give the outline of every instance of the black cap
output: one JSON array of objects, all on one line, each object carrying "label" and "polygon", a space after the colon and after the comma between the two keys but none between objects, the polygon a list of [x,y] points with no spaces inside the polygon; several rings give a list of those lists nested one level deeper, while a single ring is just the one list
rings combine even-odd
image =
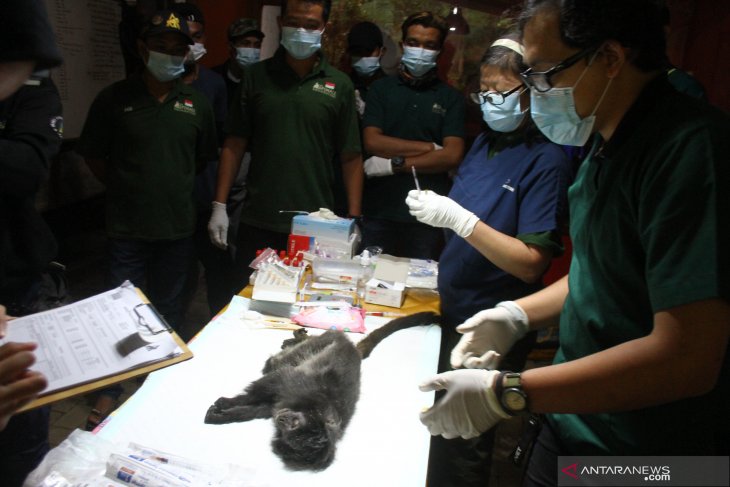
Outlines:
[{"label": "black cap", "polygon": [[150,20],[142,29],[140,35],[142,39],[169,32],[174,32],[183,35],[186,39],[188,44],[195,44],[190,34],[186,19],[179,14],[169,10],[164,10],[156,13],[152,16]]},{"label": "black cap", "polygon": [[260,29],[259,24],[255,19],[247,18],[240,18],[231,23],[228,30],[228,37],[231,41],[237,37],[254,36],[262,40],[265,36],[264,34]]},{"label": "black cap", "polygon": [[372,22],[365,21],[354,25],[349,32],[347,37],[348,45],[348,50],[359,49],[370,52],[379,47],[383,47],[383,38],[381,30]]}]

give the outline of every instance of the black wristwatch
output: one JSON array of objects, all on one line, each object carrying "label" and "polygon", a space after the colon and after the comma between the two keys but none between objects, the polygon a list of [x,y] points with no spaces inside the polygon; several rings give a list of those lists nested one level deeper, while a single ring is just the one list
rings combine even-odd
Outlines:
[{"label": "black wristwatch", "polygon": [[522,388],[521,379],[522,374],[503,370],[497,378],[495,386],[495,393],[501,405],[507,413],[514,416],[529,413],[529,406],[527,394]]},{"label": "black wristwatch", "polygon": [[390,159],[393,172],[395,172],[401,169],[405,166],[405,157],[401,156],[396,156]]}]

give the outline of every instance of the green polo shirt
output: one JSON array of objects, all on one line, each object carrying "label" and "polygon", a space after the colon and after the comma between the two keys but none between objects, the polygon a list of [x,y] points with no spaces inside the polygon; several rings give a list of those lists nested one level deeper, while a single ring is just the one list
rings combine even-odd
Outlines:
[{"label": "green polo shirt", "polygon": [[[396,74],[379,80],[372,84],[367,95],[365,113],[363,117],[363,127],[373,126],[382,130],[384,135],[409,140],[432,142],[442,146],[445,137],[464,137],[464,125],[465,115],[464,98],[458,91],[439,80],[425,88],[414,89],[403,82]],[[415,218],[410,215],[405,201],[408,191],[415,188],[411,173],[400,173],[389,176],[368,178],[365,183],[363,202],[363,212],[367,217],[404,222],[417,222]],[[444,195],[448,194],[450,183],[447,172],[433,174],[418,174],[420,187]]]},{"label": "green polo shirt", "polygon": [[361,147],[353,85],[347,75],[333,68],[322,55],[308,76],[300,78],[286,62],[284,49],[280,47],[274,57],[253,65],[244,71],[238,96],[231,105],[224,131],[229,135],[248,138],[252,158],[247,180],[247,194],[242,211],[241,221],[255,227],[289,234],[292,214],[279,211],[315,211],[321,207],[334,207],[334,164],[342,153],[360,154]]},{"label": "green polo shirt", "polygon": [[[569,276],[569,293],[560,320],[560,346],[554,363],[572,361],[651,334],[655,312],[711,298],[730,299],[730,233],[727,226],[730,215],[730,118],[704,103],[675,92],[663,75],[648,85],[605,146],[597,151],[597,142],[588,158],[583,162],[569,194],[573,254]],[[721,377],[715,390],[707,395],[628,412],[586,415],[552,414],[548,416],[568,453],[576,455],[687,455],[710,454],[718,419],[726,417],[728,382]],[[642,377],[621,377],[621,381],[642,381]],[[723,369],[726,377],[729,358],[726,354]]]},{"label": "green polo shirt", "polygon": [[178,80],[164,102],[160,102],[149,93],[140,76],[136,76],[115,83],[101,91],[92,104],[76,149],[85,158],[105,159],[107,181],[106,214],[107,232],[110,237],[152,240],[178,239],[192,235],[195,223],[193,186],[196,170],[217,156],[216,132],[213,111],[207,99],[196,90]]}]

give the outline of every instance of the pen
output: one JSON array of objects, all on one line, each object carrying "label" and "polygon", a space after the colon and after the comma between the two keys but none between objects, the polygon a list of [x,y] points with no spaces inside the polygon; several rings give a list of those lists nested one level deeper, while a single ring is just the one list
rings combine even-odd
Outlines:
[{"label": "pen", "polygon": [[416,188],[419,192],[419,195],[421,190],[420,185],[418,180],[415,166],[411,166],[412,170],[412,172]]}]

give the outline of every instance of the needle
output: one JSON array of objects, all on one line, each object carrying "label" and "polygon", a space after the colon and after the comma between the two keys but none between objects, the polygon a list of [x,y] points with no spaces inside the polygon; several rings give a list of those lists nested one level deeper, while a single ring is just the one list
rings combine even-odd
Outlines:
[{"label": "needle", "polygon": [[418,180],[415,166],[411,166],[412,170],[412,172],[416,188],[418,191],[420,196],[420,194],[421,190],[420,185]]}]

